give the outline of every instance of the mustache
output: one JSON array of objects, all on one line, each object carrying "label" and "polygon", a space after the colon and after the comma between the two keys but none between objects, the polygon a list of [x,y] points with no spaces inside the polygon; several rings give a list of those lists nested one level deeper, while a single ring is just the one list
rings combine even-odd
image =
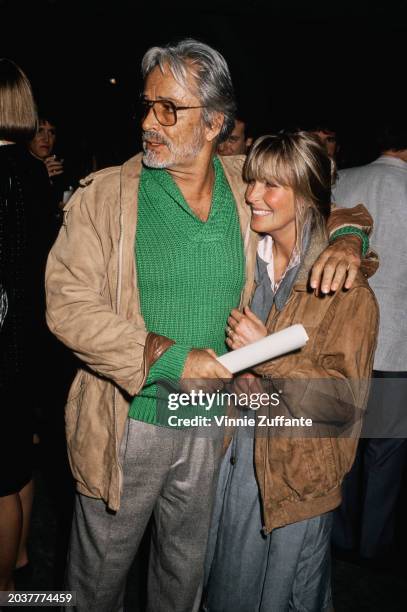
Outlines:
[{"label": "mustache", "polygon": [[149,130],[147,131],[143,131],[142,136],[142,138],[143,142],[148,141],[160,144],[164,144],[168,146],[170,145],[169,141],[163,136],[159,133],[153,130]]}]

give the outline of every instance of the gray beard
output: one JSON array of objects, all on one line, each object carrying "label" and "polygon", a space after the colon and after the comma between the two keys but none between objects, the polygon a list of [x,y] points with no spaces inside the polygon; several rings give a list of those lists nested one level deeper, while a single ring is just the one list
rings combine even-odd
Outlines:
[{"label": "gray beard", "polygon": [[[159,141],[167,145],[170,154],[169,158],[164,161],[159,161],[155,152],[147,149],[143,138],[143,148],[144,152],[143,159],[143,163],[148,167],[158,169],[165,169],[170,168],[178,163],[194,159],[202,149],[204,144],[203,131],[200,126],[197,125],[192,136],[192,142],[184,144],[180,146],[175,146],[171,143],[162,137],[159,138]],[[145,136],[154,134],[154,132],[147,132]]]},{"label": "gray beard", "polygon": [[143,161],[144,165],[151,168],[160,169],[164,169],[169,167],[170,162],[169,160],[165,161],[159,161],[156,159],[156,155],[154,151],[146,149],[145,143],[143,143],[143,151],[144,149]]}]

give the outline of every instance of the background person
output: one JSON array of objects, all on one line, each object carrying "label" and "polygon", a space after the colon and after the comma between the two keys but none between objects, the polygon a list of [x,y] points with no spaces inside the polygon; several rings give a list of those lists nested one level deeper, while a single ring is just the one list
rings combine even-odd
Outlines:
[{"label": "background person", "polygon": [[57,142],[57,120],[48,112],[42,111],[39,117],[37,133],[28,144],[29,157],[32,165],[37,167],[37,174],[42,179],[32,184],[32,203],[27,210],[32,245],[30,249],[32,258],[37,260],[34,270],[31,294],[39,298],[35,301],[36,323],[30,334],[34,346],[41,346],[47,362],[47,385],[43,384],[43,361],[34,359],[30,368],[34,387],[42,401],[35,402],[33,408],[35,420],[34,425],[37,453],[42,459],[44,467],[44,475],[56,510],[57,546],[55,558],[55,588],[61,588],[73,510],[73,483],[67,456],[64,426],[64,407],[70,386],[75,375],[77,364],[72,354],[49,331],[45,323],[45,301],[44,286],[45,264],[48,253],[57,236],[62,220],[61,207],[69,185],[63,161],[54,153]]},{"label": "background person", "polygon": [[54,177],[62,175],[64,171],[63,159],[58,159],[54,152],[56,140],[56,122],[45,117],[45,115],[40,115],[39,118],[37,131],[34,137],[29,144],[29,150],[34,156],[43,161],[47,169],[48,175],[52,181]]},{"label": "background person", "polygon": [[306,131],[312,134],[318,138],[326,149],[327,153],[331,159],[335,160],[339,151],[339,146],[337,140],[337,131],[333,126],[321,123],[316,125],[308,127]]},{"label": "background person", "polygon": [[29,151],[34,157],[44,163],[49,177],[50,189],[51,197],[59,229],[61,218],[60,208],[66,203],[73,191],[73,185],[78,182],[73,178],[72,171],[67,171],[65,161],[60,155],[55,152],[57,141],[57,122],[50,114],[42,112],[39,116],[38,129],[34,137],[29,144]]},{"label": "background person", "polygon": [[235,119],[233,130],[226,140],[219,143],[217,149],[217,153],[222,156],[237,155],[245,155],[253,142],[252,136],[250,135],[248,122],[240,118]]},{"label": "background person", "polygon": [[374,381],[369,402],[370,427],[366,433],[367,439],[361,440],[357,461],[344,484],[344,502],[335,517],[334,542],[341,550],[354,551],[363,558],[379,563],[393,563],[396,545],[395,536],[396,509],[402,482],[407,449],[407,430],[404,424],[407,395],[407,324],[405,313],[407,294],[407,257],[404,246],[407,229],[407,132],[404,121],[383,127],[378,139],[380,156],[370,164],[340,171],[334,189],[334,200],[342,205],[351,206],[362,200],[374,218],[375,226],[372,236],[372,246],[380,255],[381,264],[378,273],[372,278],[371,285],[380,306],[380,322],[378,344],[374,364]]},{"label": "background person", "polygon": [[0,447],[0,590],[14,590],[13,570],[27,565],[28,560],[26,548],[33,496],[32,465],[32,437],[31,389],[27,375],[30,370],[29,349],[32,314],[31,310],[32,298],[29,292],[32,260],[34,254],[29,251],[29,215],[27,208],[32,205],[32,177],[47,180],[42,167],[38,177],[23,144],[35,134],[37,120],[36,109],[29,81],[21,69],[9,59],[0,59],[0,283],[6,292],[8,305],[3,326],[0,331],[0,386],[1,408]]}]

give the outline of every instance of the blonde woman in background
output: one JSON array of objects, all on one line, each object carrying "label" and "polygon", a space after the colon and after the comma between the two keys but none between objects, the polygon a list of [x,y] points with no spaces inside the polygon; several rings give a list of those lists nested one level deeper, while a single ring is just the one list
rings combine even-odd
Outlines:
[{"label": "blonde woman in background", "polygon": [[37,401],[27,377],[27,323],[30,317],[30,296],[27,290],[27,279],[30,275],[29,263],[35,257],[27,248],[27,208],[31,204],[28,177],[32,176],[25,144],[36,133],[37,115],[30,84],[22,70],[10,60],[0,58],[0,285],[3,290],[3,299],[7,301],[7,309],[3,309],[3,325],[0,330],[0,557],[0,590],[12,590],[14,586],[13,570],[28,565],[26,544],[28,533],[33,495],[31,456],[33,436],[30,409],[31,403]]}]

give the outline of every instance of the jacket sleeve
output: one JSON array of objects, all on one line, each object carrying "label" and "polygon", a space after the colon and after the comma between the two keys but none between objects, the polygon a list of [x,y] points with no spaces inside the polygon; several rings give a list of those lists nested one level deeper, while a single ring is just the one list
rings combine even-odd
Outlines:
[{"label": "jacket sleeve", "polygon": [[[326,333],[317,334],[310,356],[302,356],[300,351],[296,356],[282,357],[256,368],[257,373],[272,379],[273,387],[279,392],[281,405],[291,416],[309,418],[315,423],[325,424],[329,427],[351,426],[360,422],[367,401],[378,327],[378,307],[372,292],[366,287],[356,287],[333,301],[325,316],[323,326]],[[322,299],[313,296],[309,299]]]},{"label": "jacket sleeve", "polygon": [[181,345],[177,343],[173,343],[158,360],[155,361],[150,368],[146,381],[146,384],[152,384],[160,381],[177,382],[181,379],[182,374],[188,354],[192,349],[193,347]]},{"label": "jacket sleeve", "polygon": [[106,239],[102,241],[102,232],[109,232],[107,221],[101,222],[98,212],[106,203],[96,200],[94,185],[76,190],[64,211],[65,219],[56,241],[49,254],[46,271],[47,322],[51,331],[97,374],[111,380],[131,395],[135,395],[140,389],[152,364],[174,343],[166,337],[148,333],[143,324],[137,325],[115,312],[111,304],[116,302],[116,296],[108,298],[106,294],[107,262]]},{"label": "jacket sleeve", "polygon": [[[363,231],[369,236],[373,229],[373,219],[368,211],[363,204],[359,204],[351,208],[341,208],[332,203],[332,210],[327,222],[327,229],[330,237],[336,230],[346,226],[354,226]],[[379,264],[378,254],[370,248],[361,262],[361,273],[367,278],[369,278],[377,271]]]}]

